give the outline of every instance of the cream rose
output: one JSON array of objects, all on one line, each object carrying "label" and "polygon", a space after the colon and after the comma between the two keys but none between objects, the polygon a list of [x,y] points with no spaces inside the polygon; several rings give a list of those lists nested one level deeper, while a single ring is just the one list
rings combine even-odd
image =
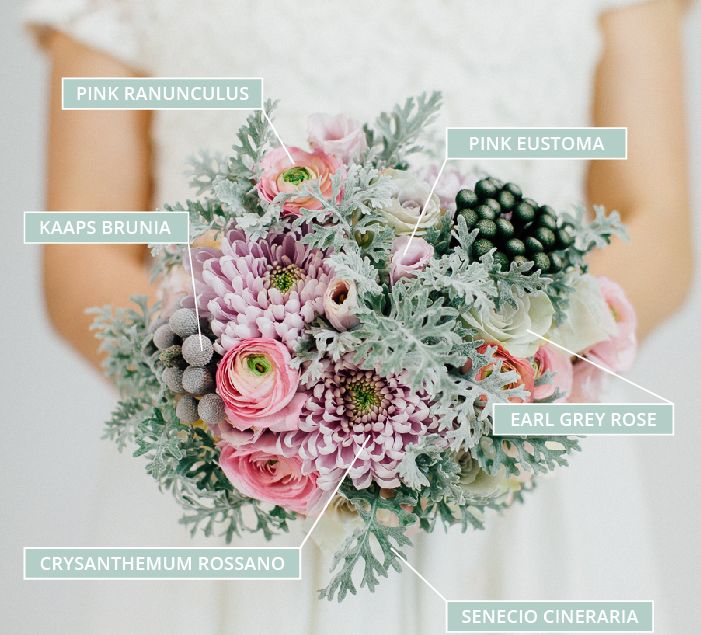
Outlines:
[{"label": "cream rose", "polygon": [[[554,312],[552,304],[546,293],[542,291],[536,291],[522,296],[516,299],[516,305],[505,303],[498,312],[491,308],[485,309],[480,312],[469,313],[466,318],[471,325],[478,329],[487,341],[493,341],[502,345],[508,352],[516,357],[523,358],[532,356],[542,343],[539,336],[545,334],[551,328]],[[528,332],[532,331],[538,335]]]},{"label": "cream rose", "polygon": [[[363,521],[349,501],[342,496],[335,496],[324,513],[320,518],[315,530],[311,535],[313,540],[323,553],[331,555],[337,550],[339,545],[349,538],[354,531],[363,527]],[[316,520],[316,516],[309,516],[306,529],[308,531]]]},{"label": "cream rose", "polygon": [[[439,221],[442,214],[439,197],[434,193],[429,197],[431,188],[428,184],[415,176],[405,171],[394,169],[386,169],[382,173],[391,178],[394,194],[389,205],[381,209],[390,224],[399,235],[411,234],[420,216],[421,218],[416,234],[420,236]],[[422,215],[424,204],[425,209]]]},{"label": "cream rose", "polygon": [[605,300],[597,279],[589,275],[580,276],[572,283],[574,291],[570,295],[566,319],[560,324],[551,328],[547,335],[548,339],[574,353],[581,353],[597,343],[607,340],[615,335],[617,331],[617,326],[614,318]]},{"label": "cream rose", "polygon": [[516,477],[508,473],[505,468],[501,467],[496,474],[491,474],[481,469],[477,461],[466,454],[459,459],[461,470],[459,477],[460,488],[464,491],[468,499],[475,500],[498,500],[521,489],[522,485]]}]

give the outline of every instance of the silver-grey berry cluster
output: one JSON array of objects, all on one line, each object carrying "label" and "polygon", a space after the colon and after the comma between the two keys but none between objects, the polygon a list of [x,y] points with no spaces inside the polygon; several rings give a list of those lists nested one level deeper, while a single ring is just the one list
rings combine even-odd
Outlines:
[{"label": "silver-grey berry cluster", "polygon": [[224,419],[225,410],[223,401],[215,391],[215,354],[212,339],[203,333],[199,333],[197,316],[194,310],[187,308],[180,308],[173,313],[167,321],[159,325],[153,332],[153,343],[160,352],[160,360],[166,366],[162,375],[163,384],[172,392],[177,395],[176,414],[182,423],[191,424],[200,419],[209,424],[216,425]]}]

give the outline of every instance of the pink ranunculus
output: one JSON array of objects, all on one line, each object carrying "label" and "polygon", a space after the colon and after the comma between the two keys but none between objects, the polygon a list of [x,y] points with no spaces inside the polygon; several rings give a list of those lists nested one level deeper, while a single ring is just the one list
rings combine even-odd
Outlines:
[{"label": "pink ranunculus", "polygon": [[557,388],[562,396],[555,401],[564,401],[572,390],[573,378],[573,366],[568,354],[550,345],[540,347],[535,353],[534,360],[536,379],[547,372],[553,373],[552,382],[535,386],[534,391],[534,400],[549,398]]},{"label": "pink ranunculus", "polygon": [[416,236],[412,239],[408,236],[399,236],[394,240],[390,266],[390,278],[392,283],[396,283],[400,278],[407,277],[414,277],[417,271],[421,271],[427,266],[434,253],[434,247],[421,237]]},{"label": "pink ranunculus", "polygon": [[278,432],[295,430],[298,426],[300,411],[306,399],[306,394],[297,390],[299,383],[299,372],[291,367],[291,357],[286,345],[269,338],[252,338],[238,340],[225,354],[218,366],[216,376],[217,391],[226,405],[226,420],[221,427],[223,439],[227,439],[227,431],[232,432],[251,429]]},{"label": "pink ranunculus", "polygon": [[[490,348],[497,347],[494,356],[494,360],[502,360],[500,372],[505,373],[511,371],[516,371],[518,377],[517,381],[510,385],[509,388],[514,388],[520,385],[528,392],[528,396],[525,400],[519,397],[513,397],[509,398],[510,402],[519,403],[525,401],[533,401],[535,376],[533,367],[528,360],[519,358],[512,355],[502,346],[498,344],[486,343],[477,348],[478,352],[484,354]],[[477,379],[483,379],[490,375],[494,370],[494,365],[490,363],[480,369],[477,374]]]},{"label": "pink ranunculus", "polygon": [[629,370],[633,364],[637,348],[636,330],[637,322],[635,311],[632,305],[619,285],[605,277],[597,278],[602,295],[612,314],[616,325],[616,333],[609,339],[595,345],[587,351],[587,357],[616,372]]},{"label": "pink ranunculus", "polygon": [[577,360],[573,366],[573,382],[572,389],[567,400],[570,403],[596,403],[600,401],[606,385],[606,380],[607,376],[605,372],[587,362],[582,360]]},{"label": "pink ranunculus", "polygon": [[332,115],[321,113],[311,114],[308,120],[308,138],[310,146],[315,149],[319,149],[346,164],[358,158],[367,147],[365,132],[359,122],[342,114]]},{"label": "pink ranunculus", "polygon": [[353,281],[339,278],[334,278],[328,285],[324,295],[324,312],[326,317],[333,327],[340,331],[344,331],[354,326],[360,322],[357,316],[358,304],[358,297],[356,285]]},{"label": "pink ranunculus", "polygon": [[[326,197],[330,197],[332,193],[331,176],[337,171],[340,165],[334,157],[319,149],[309,153],[298,147],[287,148],[295,164],[291,165],[285,149],[279,146],[266,153],[261,162],[262,174],[257,186],[260,197],[269,202],[273,200],[279,193],[292,193],[298,190],[305,181],[318,180],[321,193]],[[292,198],[286,201],[283,207],[283,213],[287,215],[298,216],[301,208],[312,209],[321,209],[322,203],[313,197],[301,196]]]},{"label": "pink ranunculus", "polygon": [[302,475],[302,461],[297,457],[284,457],[277,452],[275,435],[268,432],[259,437],[254,443],[237,447],[223,441],[220,445],[219,465],[231,483],[240,493],[265,502],[278,505],[293,511],[304,514],[308,513],[319,499],[322,491],[316,486],[316,474]]}]

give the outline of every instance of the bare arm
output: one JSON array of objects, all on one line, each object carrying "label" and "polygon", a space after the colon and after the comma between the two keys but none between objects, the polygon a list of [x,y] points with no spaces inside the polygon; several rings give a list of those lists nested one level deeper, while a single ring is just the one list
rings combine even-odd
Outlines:
[{"label": "bare arm", "polygon": [[[47,44],[52,63],[48,155],[47,210],[134,210],[149,209],[151,196],[151,157],[149,135],[150,113],[143,111],[61,111],[61,76],[128,76],[134,73],[112,58],[85,47],[59,33],[53,33]],[[130,296],[149,294],[148,273],[145,266],[146,248],[138,245],[111,245],[77,246],[45,246],[43,264],[44,290],[47,309],[54,326],[82,355],[94,364],[98,363],[95,338],[88,329],[91,318],[84,313],[87,306],[128,305]]]},{"label": "bare arm", "polygon": [[692,254],[684,113],[681,29],[683,14],[682,4],[674,0],[655,0],[608,13],[603,20],[604,52],[596,77],[594,112],[594,124],[601,126],[627,126],[629,130],[628,161],[602,161],[593,163],[589,172],[588,191],[589,201],[620,210],[628,227],[632,241],[626,244],[619,241],[611,248],[597,254],[592,266],[593,272],[611,276],[621,283],[638,311],[640,337],[644,336],[679,307],[685,296],[691,280]]}]

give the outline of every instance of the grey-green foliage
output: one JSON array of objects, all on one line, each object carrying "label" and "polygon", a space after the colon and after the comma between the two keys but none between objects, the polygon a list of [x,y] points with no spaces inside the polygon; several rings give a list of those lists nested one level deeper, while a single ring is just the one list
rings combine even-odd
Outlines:
[{"label": "grey-green foliage", "polygon": [[435,121],[441,106],[442,96],[440,92],[435,91],[430,94],[423,93],[416,97],[408,97],[404,103],[395,105],[392,111],[380,113],[372,128],[365,128],[370,147],[367,160],[379,166],[394,166],[400,164],[404,164],[409,156],[422,150],[422,146],[418,143],[419,138],[429,125]]},{"label": "grey-green foliage", "polygon": [[302,241],[311,247],[336,252],[357,252],[377,263],[385,262],[395,233],[388,227],[380,209],[388,205],[392,196],[391,180],[373,167],[354,164],[349,166],[345,174],[337,172],[331,177],[332,191],[330,195],[323,194],[317,181],[304,182],[296,193],[281,194],[273,201],[273,205],[282,206],[288,199],[302,196],[314,200],[317,204],[317,209],[300,209],[300,216],[293,221],[293,227],[301,230],[304,226],[310,226],[314,229],[303,235]]},{"label": "grey-green foliage", "polygon": [[153,400],[153,396],[160,397],[161,386],[156,376],[157,353],[152,344],[149,327],[159,306],[149,307],[147,297],[136,297],[132,299],[136,307],[119,308],[115,309],[109,306],[101,308],[89,309],[88,313],[95,316],[91,328],[100,342],[99,351],[105,354],[104,373],[117,387],[123,397]]},{"label": "grey-green foliage", "polygon": [[555,321],[560,323],[567,318],[567,309],[569,305],[569,297],[573,287],[572,283],[575,276],[586,272],[588,268],[585,258],[592,250],[604,247],[610,243],[615,236],[624,240],[628,238],[626,230],[617,211],[613,210],[607,213],[604,207],[597,205],[593,207],[594,217],[589,220],[587,211],[583,206],[576,207],[573,212],[564,212],[561,216],[563,221],[573,225],[576,238],[573,244],[563,252],[566,267],[562,272],[551,276],[552,280],[546,289],[555,309]]},{"label": "grey-green foliage", "polygon": [[[408,168],[407,160],[420,149],[419,137],[434,119],[440,105],[440,93],[411,98],[378,118],[372,128],[366,126],[369,147],[362,164],[352,164],[330,176],[331,192],[324,194],[318,181],[303,182],[297,191],[279,195],[271,202],[262,200],[256,188],[262,157],[276,142],[268,120],[261,110],[251,114],[239,132],[230,156],[222,159],[203,153],[193,160],[191,182],[201,199],[165,207],[190,213],[192,239],[212,230],[218,234],[234,224],[255,241],[273,230],[295,231],[302,243],[326,253],[327,263],[336,275],[354,282],[358,290],[357,327],[339,333],[320,316],[309,325],[293,361],[301,370],[301,381],[309,386],[320,378],[330,362],[349,357],[362,368],[399,376],[429,399],[438,430],[408,448],[399,469],[400,486],[389,496],[376,485],[359,491],[346,481],[339,491],[358,512],[363,524],[335,553],[332,578],[320,596],[340,599],[362,587],[374,588],[379,579],[400,568],[398,557],[409,544],[407,529],[416,524],[428,532],[439,524],[481,529],[487,509],[501,509],[508,502],[467,496],[460,484],[461,456],[469,456],[489,475],[548,471],[567,463],[566,454],[579,448],[576,440],[565,438],[494,438],[491,434],[492,405],[526,397],[515,370],[506,372],[494,346],[484,344],[469,312],[496,311],[537,290],[546,290],[560,319],[564,318],[573,277],[586,269],[584,255],[623,233],[618,216],[599,209],[591,222],[581,210],[565,218],[574,225],[578,241],[564,253],[568,272],[545,276],[526,264],[512,263],[508,272],[498,268],[491,252],[474,261],[469,254],[476,235],[460,216],[455,224],[448,213],[424,236],[435,248],[435,257],[422,272],[391,284],[388,270],[394,234],[383,213],[395,193],[390,178],[381,172],[386,166]],[[294,515],[277,506],[271,509],[235,490],[218,465],[219,448],[207,430],[180,422],[175,414],[174,397],[160,382],[164,363],[152,343],[153,311],[142,298],[135,309],[99,310],[95,325],[107,355],[106,370],[123,396],[106,427],[106,435],[122,447],[132,443],[161,488],[172,493],[185,510],[183,521],[194,533],[223,534],[228,542],[244,531],[259,531],[268,537],[285,530]],[[183,263],[186,248],[154,248],[157,275]],[[286,201],[300,197],[311,199],[317,209],[301,209],[297,218],[281,218]],[[270,114],[276,104],[266,101],[265,109]]]},{"label": "grey-green foliage", "polygon": [[211,154],[208,150],[204,149],[189,159],[186,175],[190,177],[189,186],[195,193],[198,196],[212,189],[215,179],[226,171],[226,161],[222,156]]},{"label": "grey-green foliage", "polygon": [[459,485],[460,466],[456,460],[454,453],[446,451],[446,443],[440,435],[431,434],[422,438],[418,443],[412,444],[407,448],[398,470],[400,479],[409,487],[419,493],[419,499],[429,504],[437,503],[447,499],[458,503],[463,500],[463,493]]},{"label": "grey-green foliage", "polygon": [[[334,555],[331,581],[319,594],[322,598],[343,600],[348,593],[355,594],[359,588],[366,587],[372,590],[379,582],[379,577],[387,577],[392,570],[400,570],[401,564],[398,555],[406,557],[404,549],[411,544],[407,534],[408,529],[417,524],[421,530],[431,532],[439,521],[446,528],[456,525],[463,531],[484,528],[484,516],[488,509],[499,510],[512,503],[503,496],[491,499],[478,499],[466,495],[459,483],[461,468],[453,453],[446,450],[444,442],[439,435],[428,435],[420,443],[410,446],[400,466],[399,473],[406,484],[394,489],[388,494],[375,485],[358,491],[348,483],[342,484],[341,493],[356,510],[363,522],[345,541]],[[512,499],[521,500],[521,493],[516,493]]]},{"label": "grey-green foliage", "polygon": [[227,220],[234,220],[239,228],[243,229],[253,239],[260,238],[279,221],[281,210],[279,206],[268,204],[261,200],[256,189],[256,184],[261,174],[261,161],[266,151],[272,146],[275,139],[270,120],[277,105],[276,101],[266,100],[264,108],[251,114],[237,133],[237,141],[232,148],[232,153],[228,159],[225,172],[214,176],[212,180],[212,192],[221,203],[226,211]]},{"label": "grey-green foliage", "polygon": [[[228,170],[227,175],[230,180],[248,181],[253,188],[255,180],[260,176],[261,170],[260,166],[263,156],[274,140],[274,134],[269,120],[273,118],[278,102],[273,100],[267,99],[264,104],[263,109],[256,111],[247,117],[245,124],[236,133],[237,141],[232,147],[233,152],[228,160]],[[216,176],[215,181],[220,177]]]},{"label": "grey-green foliage", "polygon": [[186,200],[185,203],[168,204],[164,206],[164,211],[188,211],[190,220],[190,240],[193,240],[209,231],[221,232],[228,224],[231,216],[224,208],[219,200],[215,198],[208,197],[201,200]]},{"label": "grey-green foliage", "polygon": [[[90,311],[96,316],[92,327],[100,340],[100,348],[106,355],[104,365],[106,374],[114,381],[120,392],[120,400],[106,425],[105,436],[115,441],[120,450],[131,444],[135,445],[134,456],[144,456],[146,470],[158,483],[161,489],[171,491],[185,511],[182,522],[190,526],[192,533],[202,529],[207,535],[221,533],[229,542],[243,531],[261,532],[268,538],[287,529],[287,521],[296,516],[279,507],[268,509],[257,500],[243,495],[234,489],[218,465],[219,450],[212,436],[205,430],[182,423],[176,418],[173,397],[161,383],[159,378],[164,368],[157,350],[152,341],[152,333],[157,314],[148,305],[147,298],[134,298],[135,308],[114,309],[107,307]],[[248,524],[243,509],[252,510],[255,524]]]},{"label": "grey-green foliage", "polygon": [[539,437],[517,438],[489,437],[485,436],[480,441],[471,451],[472,455],[476,458],[483,469],[491,474],[495,474],[504,467],[510,474],[519,475],[519,469],[530,470],[535,473],[545,473],[558,467],[568,465],[567,454],[580,449],[578,440],[566,437]]},{"label": "grey-green foliage", "polygon": [[186,253],[187,247],[183,245],[149,245],[152,257],[150,282],[153,283],[160,279],[173,269],[184,264],[187,258]]},{"label": "grey-green foliage", "polygon": [[477,230],[469,230],[463,217],[458,215],[454,230],[454,237],[457,243],[453,251],[444,255],[430,263],[426,269],[417,276],[434,291],[446,293],[454,304],[466,310],[475,310],[479,312],[490,309],[499,310],[504,303],[514,304],[517,298],[534,291],[546,289],[552,280],[533,269],[533,262],[511,262],[509,270],[503,272],[493,258],[493,250],[476,261],[470,258],[470,249],[477,235]]},{"label": "grey-green foliage", "polygon": [[433,396],[439,396],[446,383],[450,365],[460,359],[465,346],[459,323],[459,315],[456,309],[445,306],[445,299],[441,297],[432,299],[426,289],[415,281],[393,285],[389,294],[390,313],[386,315],[370,310],[359,313],[360,323],[352,332],[353,338],[354,361],[363,368],[376,369],[382,374],[400,374],[408,369],[408,383],[416,389],[423,389]]},{"label": "grey-green foliage", "polygon": [[367,256],[363,256],[359,250],[348,250],[334,253],[327,257],[327,261],[333,271],[335,276],[355,283],[358,293],[363,297],[368,296],[369,298],[381,294],[383,290],[379,282],[378,271]]},{"label": "grey-green foliage", "polygon": [[[191,240],[209,231],[220,232],[233,221],[252,238],[260,238],[279,221],[280,207],[261,200],[256,189],[256,183],[260,175],[260,163],[266,151],[273,146],[274,135],[268,119],[274,112],[277,102],[266,100],[263,110],[256,111],[247,117],[246,121],[236,134],[237,138],[228,157],[223,158],[202,152],[190,160],[190,184],[198,195],[205,195],[201,200],[194,200],[163,206],[166,211],[188,211],[190,215],[190,234]],[[168,267],[161,266],[159,273]]]},{"label": "grey-green foliage", "polygon": [[[397,571],[401,569],[395,550],[403,557],[407,557],[405,549],[412,543],[406,534],[407,528],[417,521],[417,516],[406,508],[416,506],[416,497],[402,489],[395,490],[393,497],[388,498],[376,484],[360,491],[345,483],[340,491],[354,508],[362,520],[363,526],[352,533],[340,547],[334,556],[331,569],[334,573],[328,585],[320,591],[320,598],[343,600],[348,593],[356,595],[358,588],[366,587],[372,591],[379,582],[379,577],[387,577],[392,568]],[[353,576],[358,574],[357,566],[361,568],[359,581]]]}]

